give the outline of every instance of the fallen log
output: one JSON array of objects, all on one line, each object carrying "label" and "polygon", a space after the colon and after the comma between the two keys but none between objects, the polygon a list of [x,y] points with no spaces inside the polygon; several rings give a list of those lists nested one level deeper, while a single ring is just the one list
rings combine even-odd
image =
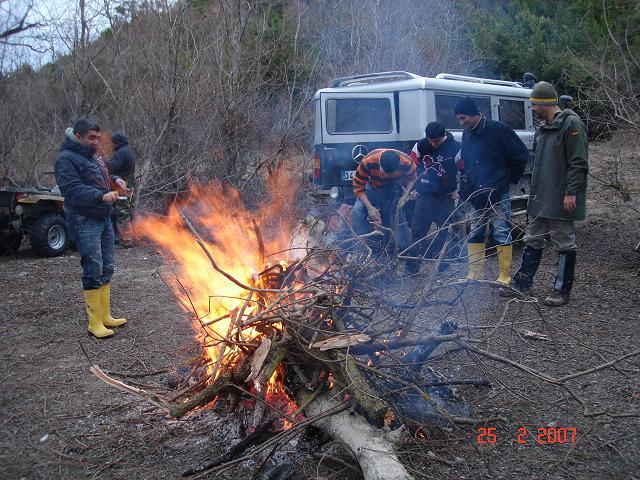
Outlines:
[{"label": "fallen log", "polygon": [[[323,418],[315,422],[316,426],[335,439],[343,443],[352,451],[362,470],[365,480],[409,480],[413,479],[399,460],[393,444],[387,437],[383,430],[372,427],[362,416],[344,411]],[[337,401],[325,394],[320,396],[306,407],[306,415],[310,417],[319,415],[339,405]]]}]

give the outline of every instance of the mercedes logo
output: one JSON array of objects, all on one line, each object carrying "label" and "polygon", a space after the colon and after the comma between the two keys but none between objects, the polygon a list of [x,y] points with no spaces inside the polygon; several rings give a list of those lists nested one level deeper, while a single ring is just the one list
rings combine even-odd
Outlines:
[{"label": "mercedes logo", "polygon": [[352,158],[354,162],[359,164],[364,157],[369,153],[369,151],[367,147],[363,145],[357,145],[353,148],[352,153]]}]

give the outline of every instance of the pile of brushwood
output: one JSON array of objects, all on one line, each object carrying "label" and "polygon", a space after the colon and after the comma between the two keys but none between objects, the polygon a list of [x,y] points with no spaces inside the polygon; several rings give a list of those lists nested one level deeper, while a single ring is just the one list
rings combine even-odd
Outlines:
[{"label": "pile of brushwood", "polygon": [[[436,282],[428,275],[400,301],[388,287],[389,278],[382,273],[390,269],[366,248],[359,254],[344,254],[339,244],[309,248],[296,261],[284,266],[278,263],[255,275],[249,285],[240,281],[221,269],[191,222],[184,216],[184,223],[209,259],[213,274],[223,276],[247,292],[237,307],[224,316],[229,321],[225,336],[210,328],[220,319],[198,320],[206,336],[206,346],[216,348],[217,358],[205,357],[185,374],[193,376],[181,395],[170,400],[136,388],[108,376],[95,364],[91,371],[108,384],[144,398],[175,418],[181,418],[198,407],[221,402],[237,407],[250,400],[253,405],[246,437],[224,455],[207,465],[185,472],[185,476],[196,477],[222,473],[251,458],[261,458],[289,441],[312,424],[349,447],[365,479],[407,479],[412,478],[395,453],[406,433],[417,435],[428,425],[489,421],[493,419],[472,419],[463,398],[456,390],[456,385],[490,386],[487,380],[455,378],[435,371],[426,364],[437,346],[446,344],[510,366],[544,381],[563,386],[568,380],[589,372],[555,378],[484,349],[485,342],[501,325],[512,302],[529,301],[524,298],[507,301],[503,315],[494,328],[482,336],[472,336],[473,329],[447,321],[431,332],[420,321],[419,313],[423,307],[455,304],[468,281],[463,279]],[[268,393],[270,379],[276,375],[286,401],[276,401]],[[284,408],[289,401],[295,408]]]}]

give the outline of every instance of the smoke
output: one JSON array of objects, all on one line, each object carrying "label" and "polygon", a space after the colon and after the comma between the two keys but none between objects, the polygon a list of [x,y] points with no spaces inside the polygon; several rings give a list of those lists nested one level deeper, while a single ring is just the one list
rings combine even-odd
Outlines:
[{"label": "smoke", "polygon": [[453,2],[441,0],[402,0],[394,1],[366,0],[362,1],[350,0],[342,2],[323,1],[323,14],[309,23],[322,47],[323,59],[327,70],[338,76],[379,71],[402,70],[429,76],[442,72],[465,74],[474,70],[479,63],[464,38],[464,23]]}]

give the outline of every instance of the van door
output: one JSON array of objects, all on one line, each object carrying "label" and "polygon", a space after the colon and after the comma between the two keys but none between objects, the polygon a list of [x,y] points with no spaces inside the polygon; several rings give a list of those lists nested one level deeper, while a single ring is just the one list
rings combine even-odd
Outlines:
[{"label": "van door", "polygon": [[322,187],[329,188],[336,185],[344,188],[344,196],[350,196],[349,191],[358,164],[365,155],[376,148],[398,148],[398,126],[397,95],[392,92],[378,93],[323,92],[320,94],[322,133],[321,144],[316,146],[316,153],[320,155],[320,182]]}]

